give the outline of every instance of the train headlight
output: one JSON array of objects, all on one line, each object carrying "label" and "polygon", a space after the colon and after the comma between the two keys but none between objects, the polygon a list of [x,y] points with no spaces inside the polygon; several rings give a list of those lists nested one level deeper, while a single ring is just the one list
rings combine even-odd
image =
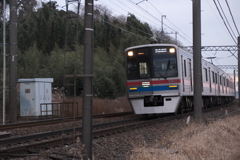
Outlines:
[{"label": "train headlight", "polygon": [[133,51],[128,51],[128,56],[133,56]]},{"label": "train headlight", "polygon": [[171,53],[175,53],[175,48],[170,48],[169,51]]}]

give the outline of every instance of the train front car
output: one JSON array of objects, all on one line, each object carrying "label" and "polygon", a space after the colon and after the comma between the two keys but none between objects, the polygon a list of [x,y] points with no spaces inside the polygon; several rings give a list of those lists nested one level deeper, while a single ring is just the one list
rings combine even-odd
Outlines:
[{"label": "train front car", "polygon": [[169,113],[173,113],[177,111],[177,107],[180,102],[180,96],[181,80],[179,77],[179,67],[177,62],[178,47],[174,45],[162,44],[147,44],[149,45],[144,45],[127,48],[125,51],[126,57],[126,61],[127,89],[128,97],[135,114],[146,114]]}]

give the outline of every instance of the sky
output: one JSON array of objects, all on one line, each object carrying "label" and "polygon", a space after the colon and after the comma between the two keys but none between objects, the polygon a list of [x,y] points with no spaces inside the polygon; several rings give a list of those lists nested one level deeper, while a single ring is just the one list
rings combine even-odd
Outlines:
[{"label": "sky", "polygon": [[[148,23],[151,27],[160,30],[162,29],[162,23],[164,32],[169,34],[171,37],[175,38],[177,31],[177,39],[185,46],[192,46],[193,35],[193,31],[192,17],[193,13],[192,8],[192,0],[94,0],[94,5],[102,5],[107,7],[115,16],[122,15],[127,17],[128,13],[134,14],[140,21]],[[240,11],[239,13],[240,0],[205,0],[201,0],[201,42],[202,46],[223,46],[230,45],[232,46],[237,45],[237,37],[239,36],[240,26]],[[237,65],[237,59],[231,53],[235,53],[237,57],[237,52],[231,52],[215,51],[202,52],[202,58],[212,57],[216,57],[211,61],[216,65]],[[66,4],[65,0],[56,0],[60,8]],[[229,31],[227,30],[223,21],[222,18],[223,17],[225,20],[226,25],[230,24]],[[84,5],[85,1],[81,0],[82,5]],[[228,72],[232,73],[234,71],[224,70]],[[219,11],[223,14],[221,18]],[[216,8],[215,1],[219,9]],[[234,18],[235,24],[233,22],[232,17]],[[231,15],[229,9],[230,8],[232,16]],[[42,0],[46,2],[48,0]],[[226,15],[227,19],[224,18]],[[229,32],[230,30],[232,37]],[[227,3],[229,7],[228,9]],[[222,9],[224,13],[221,11]],[[164,14],[166,18],[163,16]],[[206,60],[210,61],[209,59]]]}]

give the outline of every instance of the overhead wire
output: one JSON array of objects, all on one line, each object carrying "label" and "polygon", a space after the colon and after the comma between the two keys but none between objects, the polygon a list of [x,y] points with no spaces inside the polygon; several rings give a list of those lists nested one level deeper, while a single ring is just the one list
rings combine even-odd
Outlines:
[{"label": "overhead wire", "polygon": [[[142,33],[145,33],[143,34],[150,36],[154,36],[150,34],[145,32],[144,31],[137,28],[131,25],[127,24],[126,25],[130,26],[130,27],[135,29]],[[109,24],[111,24],[111,25],[116,27],[125,31],[127,31],[126,29],[122,28],[112,24],[113,23],[108,22],[103,19],[101,20],[103,20]],[[97,6],[94,7],[99,8],[97,9],[101,10],[101,8]],[[129,31],[128,31],[129,33],[134,33]],[[112,15],[107,15],[110,16]],[[135,32],[134,34],[136,35]]]},{"label": "overhead wire", "polygon": [[240,36],[240,35],[239,31],[237,27],[234,19],[229,5],[227,0],[225,0],[226,3],[229,10],[231,16],[234,24],[239,36]]},{"label": "overhead wire", "polygon": [[[129,7],[129,6],[122,2],[122,1],[119,0],[117,1],[126,7],[122,8],[124,7],[122,7],[118,5],[114,2],[110,0],[109,0],[110,2],[119,8],[120,8],[125,11],[131,13],[125,9],[124,8],[128,8],[128,9],[132,10],[133,9]],[[192,42],[187,39],[183,36],[177,31],[173,29],[165,24],[163,25],[166,26],[172,30],[176,33],[178,33],[179,36],[183,39],[192,44]],[[144,16],[138,13],[141,17],[143,17],[149,21],[150,21],[156,25],[157,26],[160,24],[157,24]],[[100,2],[104,4],[104,5],[109,7],[111,8],[113,7],[111,7],[107,4],[102,1]],[[139,5],[138,8],[141,8],[139,9],[146,11],[144,12],[149,12],[147,11],[141,7]],[[161,22],[159,19],[154,16],[155,20],[156,19]],[[137,3],[131,2],[135,5],[139,4],[140,3],[135,4]],[[177,28],[171,21],[170,22]],[[118,12],[120,11],[116,10],[114,11]],[[140,2],[146,1],[144,0]],[[150,13],[147,14],[150,14],[152,16]],[[182,30],[181,32],[183,33]]]},{"label": "overhead wire", "polygon": [[215,0],[213,0],[216,7],[219,13],[219,14],[223,21],[225,26],[227,29],[234,42],[237,44],[236,40],[234,39],[228,27],[227,26],[225,21],[217,5]]},{"label": "overhead wire", "polygon": [[[209,2],[208,0],[207,1],[207,2],[212,11],[218,20],[220,24],[221,24],[224,29],[225,27],[225,26],[220,20],[218,15],[217,17],[217,14],[212,6]],[[230,54],[232,55],[225,57],[221,57],[219,58],[215,55],[217,54],[217,51],[214,55],[214,57],[216,56],[216,58],[214,60],[214,62],[219,63],[218,60],[222,60],[220,59],[235,57],[236,58],[235,54],[233,53]]]},{"label": "overhead wire", "polygon": [[[120,1],[118,0],[118,1],[124,5],[124,6],[129,8],[129,7]],[[148,13],[148,11],[147,11],[141,7],[140,6],[141,10],[143,10]],[[154,7],[161,15],[162,13]],[[233,55],[231,56],[226,57],[226,58],[231,57],[236,55]],[[205,51],[204,53],[209,56],[209,53],[208,55]],[[215,60],[218,64],[218,60],[217,62],[218,59]],[[151,3],[149,4],[152,6],[153,6]],[[159,19],[157,20],[161,22]],[[113,3],[116,5],[118,4]],[[133,3],[133,4],[137,5],[134,3]],[[139,7],[138,4],[137,6]],[[171,27],[170,29],[172,29]],[[174,29],[173,31],[175,31]],[[222,59],[221,57],[220,59]],[[126,11],[126,10],[125,9],[125,11]],[[174,24],[173,23],[173,25],[174,25]]]},{"label": "overhead wire", "polygon": [[[118,26],[116,26],[110,22],[103,20],[104,21],[109,24],[122,30],[123,31],[124,31],[136,36],[141,36],[139,35],[138,35],[125,29]],[[140,10],[143,10],[148,13],[146,10],[141,7],[142,9]],[[233,56],[224,57],[226,58],[231,57],[236,55],[231,55]],[[118,0],[118,1],[124,5],[124,3],[122,3],[122,2]],[[175,30],[170,27],[170,30],[171,28],[174,32]],[[224,59],[222,58],[218,58],[215,60],[220,59]],[[133,2],[135,5],[139,7],[139,5],[137,5]],[[120,7],[119,5],[117,6],[123,9],[123,7]],[[168,27],[168,26],[164,24],[164,26]],[[149,4],[152,6],[153,6],[151,3]],[[162,14],[159,10],[158,12]],[[161,22],[159,19],[157,20]],[[223,19],[222,15],[221,18]],[[227,0],[226,0],[226,4],[227,2]],[[110,2],[114,3],[111,1],[110,1]],[[126,8],[125,11],[127,11]],[[179,35],[179,36],[183,37],[180,35]],[[132,0],[127,0],[130,1]],[[116,5],[115,2],[114,4]],[[125,7],[127,6],[126,4]],[[154,8],[157,10],[155,7]],[[219,8],[218,11],[219,13]],[[185,38],[184,36],[183,38]],[[191,41],[190,43],[192,43]],[[225,25],[226,27],[226,24]]]},{"label": "overhead wire", "polygon": [[[101,18],[101,20],[105,22],[105,23],[109,23],[108,24],[113,26],[117,28],[122,30],[123,31],[127,32],[138,37],[142,37],[144,36],[142,36],[129,31],[125,29],[115,25]],[[144,38],[148,38],[146,37],[144,37]]]},{"label": "overhead wire", "polygon": [[[101,20],[105,22],[106,23],[107,23],[112,26],[122,30],[123,31],[124,31],[131,34],[136,36],[139,37],[148,38],[143,36],[142,36],[127,30],[127,29],[122,28],[113,24],[112,23],[105,20],[101,18]],[[154,36],[141,30],[135,27],[131,26],[133,28],[134,28],[139,31],[149,36]],[[101,8],[94,6],[97,8],[101,10]],[[63,6],[62,7],[62,8],[66,6],[65,5]],[[107,15],[110,16],[112,15]]]},{"label": "overhead wire", "polygon": [[[132,9],[128,7],[130,6],[128,6],[122,2],[118,0],[121,4],[130,9]],[[186,40],[188,40],[180,34],[179,35],[179,36]],[[115,2],[109,1],[111,2],[115,5],[119,7],[120,6],[114,3]],[[101,3],[105,4],[107,7],[108,5],[101,1]],[[140,6],[141,9],[147,12],[146,10],[145,10],[141,7]],[[192,44],[192,42],[188,41],[188,42]],[[149,20],[149,18],[147,18],[145,17],[145,18]],[[172,30],[176,32],[176,31],[172,29]],[[126,11],[125,8],[124,10]],[[143,17],[144,17],[144,16],[140,16]],[[157,19],[158,20],[159,22],[159,19]],[[121,6],[120,8],[122,8]],[[153,22],[152,20],[151,22]],[[156,25],[158,25],[157,23]],[[134,4],[135,4],[135,3],[134,2]],[[128,12],[128,11],[127,10],[127,12]],[[156,18],[156,17],[155,16],[155,18]],[[161,22],[162,21],[160,21],[160,22]]]},{"label": "overhead wire", "polygon": [[[167,18],[165,19],[168,21],[182,33],[191,40],[193,40],[189,37],[187,36],[189,35],[187,35],[182,31],[174,24]],[[146,1],[156,10],[158,11],[156,12],[159,12],[162,16],[163,14],[153,5],[152,5],[150,1]]]},{"label": "overhead wire", "polygon": [[[154,21],[151,21],[151,19],[145,17],[146,17],[141,15],[141,14],[138,13],[138,14],[141,15],[141,18],[144,17],[144,19],[146,19],[149,22],[149,21],[151,22],[157,26],[160,24],[155,23]],[[133,9],[128,6],[124,3],[122,1],[118,0],[118,2],[120,2],[121,4],[124,5],[126,8],[129,8],[131,10]],[[138,4],[146,0],[143,0],[135,4]],[[151,27],[154,27],[154,26],[153,26],[148,23]],[[115,4],[117,7],[118,5]],[[157,27],[155,27],[156,29]],[[111,1],[112,2],[112,1]],[[137,13],[137,12],[136,12]],[[181,36],[181,35],[180,35]],[[191,42],[190,42],[191,43]]]},{"label": "overhead wire", "polygon": [[[130,31],[128,31],[128,30],[121,27],[115,25],[110,22],[105,20],[102,18],[101,19],[101,20],[110,25],[119,29],[121,29],[121,30],[133,35],[137,36],[138,37],[142,37],[148,39],[148,38],[141,35],[139,35]],[[145,32],[141,30],[136,28],[136,27],[131,26],[131,27],[136,29],[149,36],[153,36],[152,35]],[[97,7],[97,8],[101,10],[101,8]]]},{"label": "overhead wire", "polygon": [[[140,6],[135,4],[132,0],[127,0],[130,2],[135,6],[139,7],[139,8],[148,14],[155,19],[160,22],[163,22],[160,20],[156,17],[144,9]],[[178,32],[169,26],[165,24],[162,24],[171,30],[175,32]],[[185,40],[192,44],[192,42],[191,42],[184,37],[180,34],[178,35],[183,38]]]},{"label": "overhead wire", "polygon": [[[150,19],[145,17],[146,16],[142,16],[142,15],[138,13],[141,17],[144,17],[144,19],[148,20],[148,23],[150,21],[151,22],[157,26],[160,24],[155,23],[155,22],[150,20]],[[125,4],[120,0],[117,1],[119,2],[127,8],[132,9],[130,7]],[[155,27],[153,26],[149,24],[151,27]],[[119,5],[114,4],[117,6]],[[129,11],[129,13],[130,13],[130,12]]]},{"label": "overhead wire", "polygon": [[236,37],[234,32],[233,31],[231,26],[229,22],[227,17],[226,16],[221,4],[219,1],[220,0],[217,0],[219,5],[224,17],[225,17],[225,19],[227,23],[230,28],[230,29],[235,37]]},{"label": "overhead wire", "polygon": [[219,17],[212,6],[209,2],[209,0],[207,0],[207,2],[214,14],[215,15],[219,22],[219,24],[221,24],[224,29],[226,27],[224,26],[219,18]]}]

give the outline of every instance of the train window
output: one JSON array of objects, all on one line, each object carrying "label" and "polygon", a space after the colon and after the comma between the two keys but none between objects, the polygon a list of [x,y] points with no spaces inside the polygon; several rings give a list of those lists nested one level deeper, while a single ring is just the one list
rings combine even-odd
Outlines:
[{"label": "train window", "polygon": [[215,73],[215,83],[217,84],[218,83],[217,78],[217,73]]},{"label": "train window", "polygon": [[209,70],[209,80],[210,92],[212,92],[211,82],[211,78],[210,67]]},{"label": "train window", "polygon": [[220,80],[220,85],[222,85],[222,78],[220,74],[219,82]]},{"label": "train window", "polygon": [[214,72],[212,70],[212,82],[215,83],[215,81]]},{"label": "train window", "polygon": [[192,70],[191,63],[191,59],[189,59],[189,70],[190,82],[191,92],[193,90],[192,87]]},{"label": "train window", "polygon": [[223,77],[223,84],[225,87],[225,77]]},{"label": "train window", "polygon": [[153,47],[152,52],[153,52],[152,63],[153,61],[152,65],[153,77],[156,78],[165,78],[165,79],[169,77],[176,77],[178,76],[177,67],[176,51],[174,52],[169,52],[169,48],[168,50],[167,47]]},{"label": "train window", "polygon": [[187,76],[186,69],[186,60],[184,60],[184,72],[185,78]]},{"label": "train window", "polygon": [[205,76],[205,80],[208,81],[207,69],[205,68],[204,67]]},{"label": "train window", "polygon": [[[131,51],[132,53],[130,57],[128,54],[129,52],[125,53],[127,54],[127,79],[130,80],[139,79],[143,79],[150,78],[150,63],[149,48],[138,48],[136,49],[132,49]],[[137,54],[139,53],[145,53],[143,54]]]},{"label": "train window", "polygon": [[148,78],[148,76],[147,63],[145,62],[140,62],[139,64],[140,78]]}]

